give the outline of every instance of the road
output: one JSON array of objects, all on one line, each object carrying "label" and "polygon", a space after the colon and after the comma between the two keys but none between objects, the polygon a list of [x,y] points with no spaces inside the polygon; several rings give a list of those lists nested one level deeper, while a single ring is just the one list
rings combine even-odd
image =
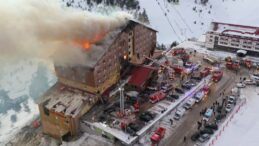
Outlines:
[{"label": "road", "polygon": [[[228,93],[232,88],[235,84],[236,75],[232,72],[225,69],[224,74],[224,75],[221,81],[212,85],[211,91],[207,100],[202,101],[202,103],[197,104],[184,116],[186,116],[184,120],[180,126],[176,128],[174,133],[167,139],[162,143],[159,145],[168,146],[193,146],[194,143],[192,142],[190,138],[193,133],[197,131],[197,121],[201,121],[202,117],[200,116],[200,112],[201,110],[210,106],[216,101],[220,101],[223,96],[220,96],[220,94],[225,88],[225,93]],[[183,139],[185,135],[187,138],[186,142],[183,142]]]}]

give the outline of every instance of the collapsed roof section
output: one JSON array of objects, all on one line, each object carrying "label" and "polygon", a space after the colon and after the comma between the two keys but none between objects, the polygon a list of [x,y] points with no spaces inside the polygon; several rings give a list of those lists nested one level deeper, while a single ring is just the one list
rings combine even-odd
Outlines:
[{"label": "collapsed roof section", "polygon": [[36,101],[38,103],[43,103],[44,107],[49,110],[57,113],[61,113],[65,115],[65,116],[69,116],[74,118],[78,116],[78,115],[81,116],[83,115],[80,115],[83,108],[92,101],[94,100],[95,96],[86,92],[84,92],[80,90],[69,88],[58,83],[50,89],[48,90],[46,94]]}]

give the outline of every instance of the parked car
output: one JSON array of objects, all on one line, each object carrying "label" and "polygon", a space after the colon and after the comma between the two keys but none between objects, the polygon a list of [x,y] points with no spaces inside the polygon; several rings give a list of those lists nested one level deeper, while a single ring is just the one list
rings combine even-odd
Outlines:
[{"label": "parked car", "polygon": [[176,92],[180,94],[184,94],[184,91],[181,89],[176,87],[175,90]]},{"label": "parked car", "polygon": [[145,122],[148,122],[153,119],[151,116],[145,113],[142,113],[139,117],[139,119]]},{"label": "parked car", "polygon": [[177,110],[174,116],[175,121],[176,120],[179,120],[182,116],[183,118],[184,112],[185,114],[185,109],[184,108],[181,108],[177,109]]},{"label": "parked car", "polygon": [[225,109],[226,112],[228,112],[232,111],[233,107],[233,105],[231,104],[227,104],[226,108]]},{"label": "parked car", "polygon": [[226,114],[219,114],[216,116],[216,120],[219,121],[220,121],[226,117]]},{"label": "parked car", "polygon": [[247,86],[243,83],[237,83],[236,87],[237,86],[239,88],[245,88]]},{"label": "parked car", "polygon": [[126,132],[127,133],[131,135],[131,136],[135,136],[136,134],[136,132],[131,128],[127,126],[125,130]]},{"label": "parked car", "polygon": [[186,103],[185,103],[183,107],[188,110],[189,109],[195,104],[196,100],[193,98],[189,98],[191,99],[188,99]]},{"label": "parked car", "polygon": [[206,134],[206,133],[211,135],[212,134],[215,132],[211,129],[207,128],[204,129],[199,132],[202,134]]},{"label": "parked car", "polygon": [[187,84],[183,84],[182,87],[184,89],[190,90],[192,87],[191,85]]},{"label": "parked car", "polygon": [[203,134],[199,137],[198,141],[199,139],[199,142],[203,143],[204,142],[208,140],[209,140],[210,136],[209,134]]},{"label": "parked car", "polygon": [[196,141],[198,140],[201,135],[200,132],[197,132],[195,133],[191,136],[191,140],[195,142]]},{"label": "parked car", "polygon": [[213,113],[213,109],[209,108],[210,109],[207,109],[203,117],[203,120],[208,121],[209,121],[209,120]]},{"label": "parked car", "polygon": [[223,108],[220,104],[217,108],[217,112],[221,113]]},{"label": "parked car", "polygon": [[205,128],[214,130],[218,130],[218,125],[216,124],[205,124]]},{"label": "parked car", "polygon": [[200,76],[191,76],[191,80],[192,79],[199,81],[203,78]]},{"label": "parked car", "polygon": [[140,130],[140,126],[135,123],[129,123],[128,127],[129,127],[136,132]]},{"label": "parked car", "polygon": [[196,93],[194,97],[196,103],[200,102],[203,98],[205,94],[204,93],[203,91],[200,91]]},{"label": "parked car", "polygon": [[151,113],[150,111],[148,111],[144,112],[144,113],[149,116],[153,119],[157,116],[156,115],[155,113]]},{"label": "parked car", "polygon": [[171,95],[170,96],[175,99],[179,99],[179,95],[173,94]]},{"label": "parked car", "polygon": [[248,79],[243,82],[247,85],[255,85],[256,83],[254,80]]},{"label": "parked car", "polygon": [[228,103],[230,104],[234,104],[236,101],[236,97],[234,96],[228,96]]}]

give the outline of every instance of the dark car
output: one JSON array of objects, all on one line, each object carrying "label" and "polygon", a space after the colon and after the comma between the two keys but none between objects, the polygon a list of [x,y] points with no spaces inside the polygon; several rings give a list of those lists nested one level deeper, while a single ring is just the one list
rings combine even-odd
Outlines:
[{"label": "dark car", "polygon": [[140,130],[140,126],[135,123],[131,123],[127,126],[129,127],[136,132]]},{"label": "dark car", "polygon": [[141,121],[148,122],[151,120],[151,117],[145,114],[141,114],[139,118]]},{"label": "dark car", "polygon": [[171,95],[170,96],[175,99],[179,99],[179,95],[173,94]]},{"label": "dark car", "polygon": [[207,134],[205,133],[209,134],[213,134],[215,132],[211,129],[206,128],[200,131],[201,134]]},{"label": "dark car", "polygon": [[114,107],[109,107],[105,109],[104,112],[105,113],[110,113],[115,111],[117,109]]},{"label": "dark car", "polygon": [[219,121],[220,121],[226,117],[226,114],[219,114],[216,116],[216,120]]},{"label": "dark car", "polygon": [[218,125],[216,124],[205,124],[205,128],[214,130],[218,130]]},{"label": "dark car", "polygon": [[196,141],[198,140],[201,135],[200,132],[197,132],[195,133],[191,136],[191,140],[195,142]]},{"label": "dark car", "polygon": [[126,132],[132,136],[135,136],[136,134],[136,133],[132,128],[128,127],[126,127]]},{"label": "dark car", "polygon": [[200,76],[191,76],[191,80],[192,79],[199,81],[202,79]]},{"label": "dark car", "polygon": [[184,94],[184,91],[183,90],[179,88],[175,88],[175,91],[180,94]]},{"label": "dark car", "polygon": [[192,87],[191,85],[187,84],[183,84],[182,87],[184,89],[190,90]]},{"label": "dark car", "polygon": [[155,116],[156,115],[149,112],[145,112],[141,114],[139,118],[141,118],[139,119],[145,122],[148,122],[153,119],[154,119]]},{"label": "dark car", "polygon": [[223,108],[220,104],[217,108],[217,112],[220,113],[221,113]]}]

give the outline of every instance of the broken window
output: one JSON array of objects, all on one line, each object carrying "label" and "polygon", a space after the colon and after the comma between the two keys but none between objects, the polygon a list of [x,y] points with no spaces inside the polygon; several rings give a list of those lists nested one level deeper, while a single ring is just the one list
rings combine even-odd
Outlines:
[{"label": "broken window", "polygon": [[43,107],[44,113],[45,115],[49,116],[49,111],[45,106]]}]

